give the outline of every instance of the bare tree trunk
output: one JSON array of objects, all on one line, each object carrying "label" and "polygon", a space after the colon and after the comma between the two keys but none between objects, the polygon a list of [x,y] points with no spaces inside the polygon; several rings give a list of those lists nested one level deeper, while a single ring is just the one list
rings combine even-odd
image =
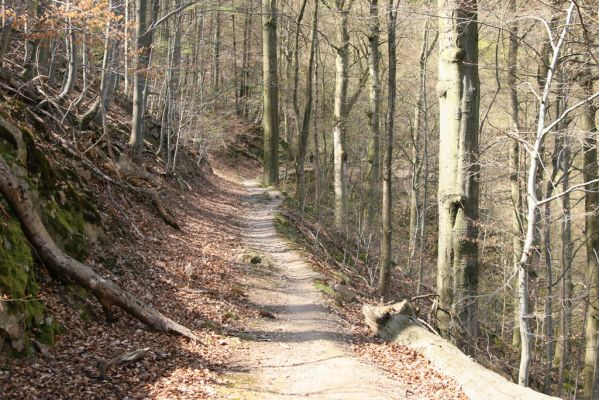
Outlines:
[{"label": "bare tree trunk", "polygon": [[263,0],[262,4],[263,36],[263,110],[264,114],[263,118],[264,138],[264,163],[263,180],[265,185],[274,185],[278,183],[279,177],[278,149],[279,135],[279,122],[277,49],[277,0]]},{"label": "bare tree trunk", "polygon": [[135,0],[136,14],[135,32],[136,38],[134,49],[136,55],[133,76],[133,106],[131,128],[131,134],[129,144],[132,148],[134,155],[140,154],[143,146],[144,134],[144,128],[143,117],[145,105],[144,92],[146,81],[146,74],[149,63],[149,56],[151,43],[149,38],[147,18],[148,6],[148,0]]},{"label": "bare tree trunk", "polygon": [[[583,372],[583,398],[590,400],[599,397],[599,390],[597,386],[598,374],[596,370],[598,361],[599,331],[599,215],[597,211],[599,207],[599,184],[594,183],[586,186],[585,197],[585,218],[586,260],[587,272],[586,281],[589,286],[589,303],[586,320],[585,335],[585,352]],[[596,106],[590,103],[584,106],[581,121],[582,128],[587,135],[583,143],[583,174],[585,183],[596,180],[599,176],[597,161],[597,145]],[[583,83],[585,94],[589,96],[593,94],[593,81],[591,75],[591,71],[587,69]]]},{"label": "bare tree trunk", "polygon": [[[563,212],[561,228],[562,232],[561,241],[561,255],[562,273],[560,289],[562,306],[558,340],[555,353],[555,360],[559,366],[558,372],[557,395],[559,398],[562,394],[564,378],[564,373],[567,368],[570,350],[570,332],[572,320],[571,310],[572,306],[571,294],[572,292],[572,251],[570,198],[569,194],[565,194],[562,198],[562,208]],[[566,137],[565,139],[562,162],[562,191],[566,193],[569,188],[569,177],[571,164],[570,155],[571,149]]]},{"label": "bare tree trunk", "polygon": [[315,81],[314,90],[314,104],[313,133],[314,161],[314,204],[317,208],[320,204],[321,192],[322,173],[319,135],[319,127],[318,122],[320,114],[319,113],[319,93],[318,70],[319,65],[318,56],[319,47],[318,34],[314,39],[315,64],[314,69],[314,83]]},{"label": "bare tree trunk", "polygon": [[[517,139],[513,139],[510,144],[509,151],[510,175],[510,184],[512,207],[511,227],[512,241],[513,263],[517,275],[517,267],[519,259],[522,253],[523,220],[522,210],[523,202],[520,181],[520,144]],[[509,70],[507,78],[508,85],[510,92],[510,108],[512,127],[512,133],[516,136],[520,133],[519,107],[517,82],[519,39],[519,28],[516,21],[510,27],[509,33],[508,66]],[[518,290],[519,292],[518,280],[515,280],[514,289],[514,300],[515,304],[514,311],[514,327],[512,333],[512,344],[515,348],[520,349],[519,313],[517,306]],[[516,0],[510,0],[509,7],[510,12],[516,15],[517,9],[517,5]]]},{"label": "bare tree trunk", "polygon": [[[552,223],[551,203],[545,203],[544,220],[544,231],[543,235],[544,247],[544,254],[546,269],[546,295],[544,315],[544,325],[545,329],[544,333],[545,347],[545,376],[543,388],[543,393],[550,394],[551,388],[551,370],[553,359],[554,344],[553,319],[553,258],[551,242],[551,221]],[[552,174],[546,184],[545,198],[549,198],[553,195],[554,183],[561,165],[562,149],[562,139],[556,136],[552,160]],[[557,116],[560,112],[559,107],[557,107]]]},{"label": "bare tree trunk", "polygon": [[369,27],[368,45],[369,51],[369,56],[368,61],[369,67],[370,89],[369,98],[370,102],[369,117],[369,121],[370,135],[368,149],[368,162],[365,176],[367,183],[366,233],[371,233],[376,213],[379,205],[380,191],[380,129],[381,89],[380,78],[380,31],[379,8],[378,0],[370,0]]},{"label": "bare tree trunk", "polygon": [[220,52],[221,38],[221,15],[220,10],[216,10],[214,14],[214,27],[213,50],[213,71],[212,92],[216,110],[217,104],[218,93],[220,89],[220,77],[221,73],[220,68],[220,60],[221,56]]},{"label": "bare tree trunk", "polygon": [[136,39],[134,50],[136,52],[135,65],[135,70],[133,76],[133,105],[130,140],[129,141],[134,157],[140,156],[143,147],[144,135],[144,119],[146,100],[146,93],[147,74],[150,63],[151,48],[153,40],[154,29],[150,29],[157,18],[159,9],[159,0],[150,0],[151,10],[150,24],[148,21],[148,0],[136,0]]},{"label": "bare tree trunk", "polygon": [[309,135],[309,128],[312,111],[313,85],[315,50],[318,25],[318,8],[319,0],[314,0],[314,7],[312,19],[311,45],[310,50],[309,62],[306,79],[305,96],[305,108],[298,143],[298,150],[296,162],[296,194],[300,207],[303,207],[305,199],[305,178],[304,167]]},{"label": "bare tree trunk", "polygon": [[[419,207],[420,198],[420,177],[423,167],[423,160],[420,159],[421,143],[422,137],[429,133],[423,131],[424,100],[426,88],[426,70],[429,57],[434,47],[436,40],[435,36],[429,49],[429,27],[430,19],[426,18],[423,28],[422,46],[419,61],[419,86],[412,129],[413,133],[412,138],[412,175],[410,193],[410,215],[409,248],[408,273],[410,273],[415,259],[419,232],[424,221],[423,216],[424,210]],[[421,283],[422,278],[419,270],[419,280]]]},{"label": "bare tree trunk", "polygon": [[396,86],[396,39],[397,11],[394,0],[388,0],[387,11],[387,33],[389,65],[388,92],[388,107],[386,121],[385,142],[383,172],[382,179],[383,183],[382,192],[382,230],[381,253],[381,261],[379,279],[379,291],[384,298],[388,297],[391,277],[392,240],[392,167],[393,141],[395,116]]},{"label": "bare tree trunk", "polygon": [[346,148],[347,116],[347,111],[349,76],[349,64],[348,60],[349,44],[349,38],[348,19],[352,3],[345,5],[343,1],[336,1],[337,44],[335,48],[336,56],[335,94],[334,109],[333,142],[334,160],[334,219],[336,228],[343,228],[345,223],[347,202],[347,184],[346,180],[348,155]]},{"label": "bare tree trunk", "polygon": [[252,11],[252,0],[249,0],[247,5],[246,12],[244,19],[243,55],[242,62],[242,77],[239,90],[240,106],[240,115],[248,119],[248,107],[249,85],[249,73],[250,75],[249,67],[251,31]]},{"label": "bare tree trunk", "polygon": [[439,295],[436,315],[439,330],[445,335],[454,337],[459,347],[473,354],[473,342],[477,336],[476,296],[478,283],[478,179],[479,173],[478,156],[479,103],[477,2],[468,0],[439,0],[439,82],[438,87],[440,118],[439,167],[438,206],[439,214],[438,264],[437,271],[437,291]]},{"label": "bare tree trunk", "polygon": [[[67,78],[61,92],[52,101],[59,101],[65,98],[71,91],[74,87],[78,72],[79,64],[77,40],[75,30],[72,25],[70,16],[68,19],[68,33],[66,38],[66,42],[68,51],[68,59]],[[66,1],[66,7],[68,13],[70,6],[70,1]]]},{"label": "bare tree trunk", "polygon": [[3,23],[2,29],[0,37],[0,65],[2,65],[4,61],[5,56],[9,46],[12,33],[12,25],[15,19],[11,16],[6,19]]}]

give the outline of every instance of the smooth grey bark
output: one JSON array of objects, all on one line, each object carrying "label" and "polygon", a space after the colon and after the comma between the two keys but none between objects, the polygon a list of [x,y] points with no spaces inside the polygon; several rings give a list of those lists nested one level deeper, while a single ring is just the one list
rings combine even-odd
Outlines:
[{"label": "smooth grey bark", "polygon": [[348,19],[354,0],[335,0],[335,6],[337,33],[337,42],[334,47],[336,65],[333,133],[334,201],[334,223],[337,228],[343,228],[345,223],[347,203],[347,168],[348,154],[346,148],[348,101],[349,69],[349,34]]},{"label": "smooth grey bark", "polygon": [[[599,396],[597,365],[598,360],[599,332],[599,216],[598,212],[599,206],[599,184],[595,182],[586,186],[585,197],[585,214],[586,280],[589,286],[588,304],[585,331],[585,351],[583,371],[583,398],[591,400]],[[596,119],[597,109],[594,104],[590,103],[583,106],[581,126],[586,135],[583,145],[583,176],[585,182],[596,181],[599,176],[597,161],[597,130]],[[587,67],[582,85],[587,96],[593,95],[593,82],[590,69]]]},{"label": "smooth grey bark", "polygon": [[[415,260],[416,250],[418,246],[419,232],[423,229],[424,219],[424,204],[419,208],[421,183],[420,178],[423,171],[424,161],[420,155],[424,138],[428,133],[424,126],[428,124],[422,119],[426,117],[424,107],[424,102],[426,93],[426,80],[428,60],[435,46],[437,36],[435,36],[431,44],[429,28],[430,20],[428,17],[423,26],[422,45],[419,60],[419,81],[417,99],[414,114],[414,120],[412,126],[412,172],[410,192],[410,205],[409,246],[408,273],[412,271],[412,264]],[[422,272],[420,263],[418,271],[419,287],[422,282]]]},{"label": "smooth grey bark", "polygon": [[305,108],[301,127],[299,131],[298,146],[298,150],[296,160],[296,197],[301,208],[303,208],[305,197],[305,172],[304,174],[305,159],[309,136],[309,128],[312,112],[313,84],[314,66],[315,52],[318,24],[318,10],[319,0],[314,0],[314,6],[312,18],[312,23],[311,42],[308,69],[306,73],[305,102]]},{"label": "smooth grey bark", "polygon": [[262,4],[263,42],[263,102],[264,156],[263,179],[265,185],[277,185],[279,178],[278,145],[279,139],[278,71],[277,48],[277,0],[263,0]]},{"label": "smooth grey bark", "polygon": [[319,47],[318,34],[314,39],[314,50],[315,54],[314,67],[314,103],[313,134],[313,143],[314,155],[313,159],[314,171],[314,204],[317,208],[320,202],[321,194],[322,170],[319,137],[319,126],[318,122],[320,114],[319,113],[319,86],[318,77],[319,60],[318,55]]},{"label": "smooth grey bark", "polygon": [[134,43],[133,49],[136,54],[133,76],[133,106],[131,126],[131,131],[129,143],[132,149],[134,155],[140,155],[143,146],[144,132],[143,114],[145,106],[144,91],[146,83],[146,71],[149,65],[151,39],[148,29],[147,15],[148,11],[148,0],[135,0],[135,34],[136,40]]},{"label": "smooth grey bark", "polygon": [[438,330],[444,335],[453,338],[459,346],[471,354],[473,341],[477,336],[477,312],[476,298],[478,283],[478,218],[479,176],[478,153],[479,107],[480,96],[478,70],[478,39],[477,2],[468,0],[438,0],[439,24],[439,78],[438,87],[440,130],[439,153],[439,174],[438,197],[439,227],[437,277],[437,291],[439,295],[436,313]]},{"label": "smooth grey bark", "polygon": [[[68,55],[67,78],[60,93],[52,99],[54,101],[59,101],[65,98],[72,90],[78,75],[79,63],[77,39],[75,31],[69,16],[68,20],[68,24],[66,40]],[[66,1],[66,10],[69,11],[71,5],[70,1]]]},{"label": "smooth grey bark", "polygon": [[[551,369],[553,360],[554,348],[553,307],[553,259],[551,237],[551,221],[552,217],[551,206],[551,202],[545,204],[544,216],[544,229],[543,234],[544,254],[546,270],[545,288],[546,292],[546,296],[544,314],[545,355],[544,359],[545,377],[543,387],[543,393],[550,394],[551,388]],[[546,184],[545,198],[549,198],[553,195],[554,187],[554,182],[558,174],[560,168],[563,151],[562,144],[562,138],[555,136],[554,150],[552,158],[552,173]],[[557,115],[559,115],[559,107],[557,107]]]},{"label": "smooth grey bark", "polygon": [[[299,139],[301,128],[301,120],[299,102],[298,98],[299,82],[299,40],[301,25],[307,4],[307,0],[303,0],[301,4],[300,10],[296,20],[295,29],[295,36],[293,44],[293,50],[289,57],[293,60],[293,64],[289,64],[289,67],[293,67],[292,105],[294,116],[295,130],[296,131]],[[291,144],[290,139],[287,143]]]},{"label": "smooth grey bark", "polygon": [[221,42],[221,13],[218,9],[214,14],[213,26],[214,30],[213,47],[213,60],[212,93],[216,103],[217,95],[220,89],[220,79],[221,73],[220,62],[221,54],[220,50]]},{"label": "smooth grey bark", "polygon": [[244,23],[244,27],[242,65],[242,74],[239,92],[240,105],[239,110],[239,115],[248,118],[248,108],[249,86],[249,73],[250,75],[249,65],[251,38],[252,12],[252,0],[249,0],[245,10]]},{"label": "smooth grey bark", "polygon": [[[511,226],[513,261],[516,275],[518,273],[517,264],[522,253],[523,221],[522,209],[523,205],[522,192],[520,181],[521,168],[520,167],[520,143],[517,138],[520,132],[519,102],[518,95],[517,81],[518,63],[518,55],[520,42],[519,33],[519,27],[517,22],[513,22],[509,29],[508,66],[508,73],[507,80],[510,93],[510,114],[512,127],[511,133],[517,137],[512,139],[509,146],[510,186],[510,191],[512,206]],[[519,350],[520,346],[519,315],[517,306],[518,292],[518,280],[515,280],[514,289],[514,327],[512,331],[512,345]],[[517,5],[516,0],[510,0],[509,5],[509,11],[515,15],[517,11]]]},{"label": "smooth grey bark", "polygon": [[158,17],[159,7],[159,0],[150,0],[150,19],[148,22],[148,0],[136,0],[135,4],[136,19],[135,30],[136,40],[133,47],[136,54],[133,78],[133,106],[130,138],[129,143],[134,157],[138,157],[141,153],[143,147],[144,135],[144,118],[146,101],[147,73],[150,63],[151,46],[153,42],[154,28],[150,29]]},{"label": "smooth grey bark", "polygon": [[570,197],[568,193],[571,162],[571,149],[567,138],[565,138],[562,161],[561,159],[562,181],[562,190],[565,194],[562,198],[562,213],[563,213],[561,225],[561,282],[560,287],[561,303],[559,332],[555,352],[555,361],[558,366],[557,396],[560,397],[562,394],[564,378],[564,374],[568,366],[570,347],[570,333],[572,326],[572,293],[573,289],[572,284],[572,257],[573,251]]},{"label": "smooth grey bark", "polygon": [[380,32],[379,5],[378,0],[370,0],[368,45],[369,53],[368,61],[370,86],[369,91],[369,127],[370,133],[367,158],[367,166],[365,176],[367,187],[366,191],[367,195],[366,220],[366,231],[371,232],[379,202],[380,196],[380,125],[381,94],[380,71]]},{"label": "smooth grey bark", "polygon": [[381,252],[381,262],[379,274],[379,292],[384,298],[388,298],[391,278],[392,236],[392,164],[396,93],[397,88],[396,79],[396,66],[397,62],[396,49],[396,41],[397,9],[394,0],[388,0],[387,9],[387,18],[388,70],[388,87],[387,98],[388,106],[386,118],[386,126],[384,142],[384,156],[382,180],[382,229]]}]

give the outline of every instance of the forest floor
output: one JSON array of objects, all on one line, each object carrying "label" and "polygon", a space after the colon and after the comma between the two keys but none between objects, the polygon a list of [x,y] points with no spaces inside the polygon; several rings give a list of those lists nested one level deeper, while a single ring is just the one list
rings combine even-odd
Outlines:
[{"label": "forest floor", "polygon": [[[426,358],[414,351],[398,345],[384,343],[369,335],[359,311],[361,301],[374,301],[374,297],[357,299],[344,306],[335,304],[317,290],[310,255],[278,235],[273,226],[273,219],[282,197],[280,193],[258,187],[254,178],[259,175],[260,163],[246,150],[225,150],[212,155],[210,162],[215,174],[207,167],[186,177],[184,183],[162,176],[166,189],[164,200],[181,227],[180,232],[165,224],[148,203],[97,181],[88,182],[106,217],[105,237],[91,246],[86,262],[97,271],[196,332],[201,342],[151,331],[118,310],[116,322],[106,323],[95,299],[74,286],[64,284],[40,272],[41,285],[40,296],[48,310],[63,328],[54,347],[25,358],[0,359],[0,399],[199,399],[203,398],[256,399],[307,397],[317,399],[466,399],[457,384],[436,370]],[[148,356],[136,363],[102,372],[102,366],[116,356],[141,348],[148,349]],[[246,122],[231,126],[232,131],[253,130]],[[150,172],[159,164],[148,159]]]}]

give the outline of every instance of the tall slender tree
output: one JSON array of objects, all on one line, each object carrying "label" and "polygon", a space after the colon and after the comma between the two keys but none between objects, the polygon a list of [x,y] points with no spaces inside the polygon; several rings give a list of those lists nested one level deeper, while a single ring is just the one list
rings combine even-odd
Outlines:
[{"label": "tall slender tree", "polygon": [[334,47],[336,55],[335,97],[334,106],[333,141],[334,167],[334,202],[335,224],[338,228],[343,227],[346,216],[347,200],[347,167],[348,155],[346,147],[348,103],[349,69],[349,47],[350,43],[349,26],[349,16],[354,0],[335,0],[335,7],[337,30],[337,43]]},{"label": "tall slender tree", "polygon": [[388,91],[387,95],[388,99],[388,106],[386,120],[385,142],[383,170],[382,205],[382,231],[381,254],[381,262],[379,278],[379,291],[383,297],[387,297],[389,293],[391,274],[392,240],[392,165],[396,92],[397,88],[396,79],[396,65],[397,61],[396,50],[397,7],[394,0],[388,0],[387,11],[388,58],[389,68]]},{"label": "tall slender tree", "polygon": [[367,231],[370,232],[373,224],[378,202],[380,190],[379,182],[380,176],[380,119],[381,97],[380,72],[380,60],[381,56],[379,47],[380,35],[379,5],[378,0],[370,0],[368,47],[369,51],[369,58],[368,56],[370,88],[369,95],[370,104],[369,115],[369,122],[370,134],[367,159],[368,161],[366,172],[368,202],[366,212],[367,212],[366,221]]},{"label": "tall slender tree", "polygon": [[263,0],[262,4],[263,38],[263,97],[264,161],[263,182],[267,185],[273,185],[278,183],[279,177],[278,152],[279,132],[278,80],[277,55],[277,0]]}]

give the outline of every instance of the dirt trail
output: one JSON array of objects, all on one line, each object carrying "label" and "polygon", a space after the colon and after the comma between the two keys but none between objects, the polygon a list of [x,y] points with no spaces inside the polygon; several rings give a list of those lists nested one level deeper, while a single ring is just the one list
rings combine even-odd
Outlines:
[{"label": "dirt trail", "polygon": [[259,188],[256,181],[243,181],[249,192],[246,198],[244,246],[265,255],[274,265],[267,267],[256,267],[256,273],[248,278],[247,287],[250,300],[277,318],[263,318],[251,322],[242,340],[242,348],[235,362],[241,372],[231,377],[232,386],[222,397],[232,399],[285,399],[299,397],[319,399],[405,399],[406,389],[376,367],[352,356],[349,344],[351,337],[344,322],[329,312],[313,282],[318,275],[309,266],[298,251],[293,250],[293,246],[278,236],[273,225],[273,217],[282,198],[279,192]]}]

